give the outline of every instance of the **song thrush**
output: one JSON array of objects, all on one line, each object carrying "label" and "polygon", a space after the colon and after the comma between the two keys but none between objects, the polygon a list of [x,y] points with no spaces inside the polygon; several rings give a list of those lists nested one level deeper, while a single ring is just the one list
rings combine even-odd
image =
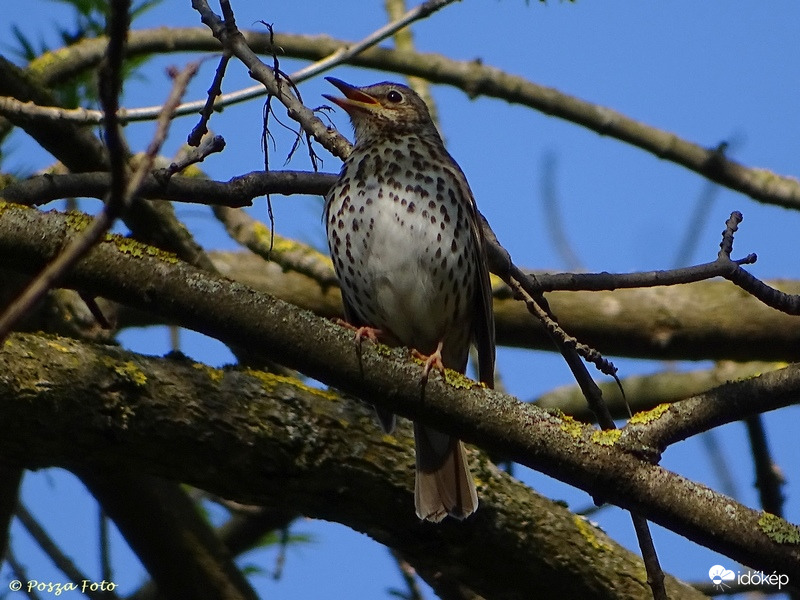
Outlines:
[{"label": "song thrush", "polygon": [[[495,348],[491,292],[483,239],[475,202],[463,172],[445,148],[423,100],[405,85],[387,82],[359,88],[329,76],[328,80],[344,94],[344,98],[324,96],[348,112],[355,131],[355,144],[340,173],[340,177],[326,197],[325,218],[329,247],[341,286],[347,322],[357,327],[377,331],[382,342],[409,347],[428,357],[424,378],[433,365],[465,372],[470,344],[474,340],[478,350],[480,380],[491,387],[493,383]],[[478,500],[462,443],[450,436],[414,422],[417,464],[415,492],[416,513],[420,518],[438,522],[448,514],[461,519],[476,511]],[[384,428],[392,430],[394,416],[378,410]]]}]

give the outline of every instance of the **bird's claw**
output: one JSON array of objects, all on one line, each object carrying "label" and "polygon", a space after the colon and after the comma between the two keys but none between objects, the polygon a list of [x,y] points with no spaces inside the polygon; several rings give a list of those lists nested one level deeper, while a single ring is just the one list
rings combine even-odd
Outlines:
[{"label": "bird's claw", "polygon": [[361,354],[361,345],[364,338],[368,339],[374,343],[380,343],[379,337],[383,335],[383,331],[376,328],[365,326],[357,327],[341,319],[336,319],[336,323],[346,328],[355,332],[354,341],[356,347],[356,351],[360,360]]},{"label": "bird's claw", "polygon": [[439,371],[444,379],[445,375],[445,367],[442,361],[441,351],[444,344],[440,341],[438,344],[436,349],[431,355],[427,356],[417,350],[412,350],[412,356],[424,362],[422,381],[423,386],[426,384],[431,370],[435,369]]},{"label": "bird's claw", "polygon": [[366,326],[356,328],[355,339],[356,343],[360,345],[360,344],[364,338],[368,339],[374,343],[380,343],[379,339],[383,332],[383,331],[379,329]]}]

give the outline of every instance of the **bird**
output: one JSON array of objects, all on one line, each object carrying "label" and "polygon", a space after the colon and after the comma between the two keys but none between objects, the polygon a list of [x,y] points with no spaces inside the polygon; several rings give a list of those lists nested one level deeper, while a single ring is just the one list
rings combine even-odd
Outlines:
[{"label": "bird", "polygon": [[[424,102],[410,87],[387,81],[359,88],[334,77],[325,78],[345,96],[322,95],[349,114],[356,141],[325,201],[324,216],[330,253],[342,292],[345,321],[356,330],[357,344],[364,335],[390,345],[408,347],[425,359],[423,387],[431,371],[448,368],[465,373],[472,342],[477,347],[479,380],[489,387],[494,387],[495,339],[491,289],[484,239],[477,206],[463,171],[448,152]],[[414,421],[416,455],[415,510],[422,521],[439,522],[449,515],[462,521],[478,508],[478,497],[462,441]],[[377,409],[379,420],[386,431],[391,432],[396,422],[393,414]]]}]

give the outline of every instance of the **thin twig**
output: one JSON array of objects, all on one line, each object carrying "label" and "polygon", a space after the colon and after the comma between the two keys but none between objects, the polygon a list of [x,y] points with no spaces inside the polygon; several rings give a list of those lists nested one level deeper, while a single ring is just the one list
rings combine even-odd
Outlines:
[{"label": "thin twig", "polygon": [[218,64],[213,81],[207,93],[207,99],[200,112],[201,117],[200,121],[193,129],[188,136],[187,143],[191,146],[198,146],[202,138],[208,131],[207,125],[210,118],[214,111],[217,98],[222,95],[222,81],[231,57],[229,52],[223,51],[222,55]]},{"label": "thin twig", "polygon": [[280,529],[279,551],[278,552],[275,559],[275,568],[273,572],[273,579],[278,581],[282,576],[286,561],[286,555],[290,542],[290,525],[287,524]]},{"label": "thin twig", "polygon": [[[712,181],[706,180],[703,185],[701,192],[695,202],[695,207],[686,222],[687,226],[682,242],[678,244],[678,251],[673,265],[677,268],[690,264],[695,253],[700,236],[700,232],[706,227],[713,203],[721,189],[720,185]],[[733,146],[730,142],[724,141],[717,146],[716,151],[723,159]]]},{"label": "thin twig", "polygon": [[[521,279],[527,279],[512,262],[507,252],[493,252],[494,257],[498,255],[508,259],[508,271],[500,276],[525,302],[530,312],[539,318],[551,339],[560,351],[583,393],[589,405],[602,429],[616,429],[616,425],[597,385],[592,378],[581,359],[581,355],[573,339],[560,329],[541,293],[532,292]],[[647,574],[647,582],[651,589],[654,600],[668,600],[665,587],[664,576],[652,539],[647,519],[633,511],[629,511],[632,520]],[[594,360],[596,365],[613,368],[613,376],[622,389],[616,374],[616,369],[597,352],[590,355]],[[488,237],[489,243],[498,243],[493,233]],[[482,218],[482,227],[490,229],[487,221]],[[595,501],[599,504],[603,501],[595,497]]]},{"label": "thin twig", "polygon": [[[31,513],[20,503],[16,510],[16,516],[31,536],[53,562],[72,582],[77,583],[90,580],[57,545]],[[107,600],[118,597],[113,592],[105,591],[92,591],[89,585],[83,593],[95,600]]]},{"label": "thin twig", "polygon": [[119,105],[119,96],[121,92],[123,79],[123,63],[126,37],[130,24],[130,0],[109,3],[110,11],[107,24],[107,33],[109,40],[106,55],[100,68],[98,83],[98,94],[105,118],[104,139],[108,151],[112,182],[106,207],[118,214],[122,212],[124,199],[123,195],[126,184],[126,158],[128,154],[127,147],[118,117]]},{"label": "thin twig", "polygon": [[98,544],[100,551],[100,566],[101,576],[104,581],[113,581],[113,574],[111,562],[110,545],[110,537],[109,518],[102,507],[98,504],[97,510],[99,543]]},{"label": "thin twig", "polygon": [[181,172],[189,166],[201,162],[211,154],[221,152],[225,147],[226,143],[223,137],[218,135],[206,135],[202,139],[195,147],[185,148],[181,154],[180,159],[173,161],[167,168],[154,171],[152,174],[162,182],[169,179],[175,174]]},{"label": "thin twig", "polygon": [[547,152],[542,159],[541,192],[540,197],[546,220],[545,230],[550,237],[553,247],[569,271],[585,271],[582,261],[568,239],[565,225],[559,207],[559,199],[556,179],[557,159],[555,153]]},{"label": "thin twig", "polygon": [[20,590],[24,592],[30,600],[40,600],[40,596],[35,592],[35,587],[26,585],[27,582],[31,581],[27,573],[25,566],[17,560],[13,552],[9,551],[6,559],[17,581],[20,582],[21,586]]},{"label": "thin twig", "polygon": [[396,563],[407,588],[406,593],[397,593],[403,598],[407,600],[425,600],[417,580],[417,575],[415,570],[401,554],[396,548],[389,547],[389,551]]},{"label": "thin twig", "polygon": [[778,516],[783,516],[783,509],[784,497],[781,491],[781,487],[785,482],[781,472],[773,460],[769,447],[768,440],[761,415],[752,415],[744,420],[747,430],[755,467],[755,484],[759,492],[761,506],[763,510]]},{"label": "thin twig", "polygon": [[631,517],[647,574],[647,582],[651,589],[654,600],[669,600],[666,592],[665,583],[665,579],[651,535],[648,520],[642,516],[632,511],[630,511]]},{"label": "thin twig", "polygon": [[[518,299],[523,301],[531,314],[539,320],[562,354],[575,352],[596,366],[603,373],[616,379],[617,369],[612,363],[595,350],[588,346],[579,342],[563,330],[551,312],[547,303],[542,294],[532,290],[529,284],[532,278],[521,272],[517,267],[513,265],[509,272],[497,274],[513,291]],[[595,405],[593,399],[602,404],[602,395],[598,387],[588,385],[580,387],[583,392],[591,395],[587,398],[600,423],[601,416],[598,412],[607,412],[607,410]],[[606,423],[614,423],[609,414]]]},{"label": "thin twig", "polygon": [[307,135],[314,137],[335,156],[344,157],[349,154],[351,147],[349,142],[323,122],[312,110],[307,107],[293,94],[290,86],[284,85],[276,77],[272,68],[267,66],[250,48],[241,32],[231,29],[209,6],[207,0],[192,0],[192,6],[200,14],[202,22],[210,28],[213,35],[246,66],[251,77],[262,83],[269,94],[275,97],[286,107],[289,117],[299,122]]},{"label": "thin twig", "polygon": [[394,35],[399,31],[414,22],[425,18],[456,0],[429,0],[408,11],[399,18],[378,29],[352,46],[342,47],[327,57],[301,69],[289,76],[296,84],[318,75],[332,68],[337,65],[342,64],[367,49]]},{"label": "thin twig", "polygon": [[712,466],[712,470],[716,474],[720,491],[734,499],[738,499],[740,497],[737,484],[732,474],[729,462],[721,447],[716,430],[711,429],[701,434],[699,438],[703,445]]}]

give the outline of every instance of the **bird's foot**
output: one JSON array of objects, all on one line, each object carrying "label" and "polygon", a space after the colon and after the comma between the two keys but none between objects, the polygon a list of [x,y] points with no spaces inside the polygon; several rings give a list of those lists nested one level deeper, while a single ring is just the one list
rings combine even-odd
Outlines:
[{"label": "bird's foot", "polygon": [[380,343],[380,338],[383,334],[383,330],[366,326],[355,328],[355,342],[360,345],[364,338],[368,339],[374,343]]},{"label": "bird's foot", "polygon": [[379,338],[383,335],[383,331],[376,328],[365,326],[357,327],[340,318],[338,318],[334,321],[339,325],[355,332],[355,337],[356,343],[359,343],[365,338],[375,343],[379,343],[380,342]]},{"label": "bird's foot", "polygon": [[365,326],[357,327],[341,319],[336,319],[336,323],[346,328],[355,332],[354,340],[359,359],[361,355],[361,346],[362,342],[365,338],[368,339],[374,343],[380,343],[380,338],[383,334],[382,330],[376,328]]},{"label": "bird's foot", "polygon": [[442,361],[441,351],[444,343],[440,341],[438,344],[436,349],[431,355],[427,356],[416,350],[412,350],[412,356],[424,362],[422,381],[423,386],[426,385],[430,371],[434,369],[438,370],[444,379],[445,375],[445,367]]}]

